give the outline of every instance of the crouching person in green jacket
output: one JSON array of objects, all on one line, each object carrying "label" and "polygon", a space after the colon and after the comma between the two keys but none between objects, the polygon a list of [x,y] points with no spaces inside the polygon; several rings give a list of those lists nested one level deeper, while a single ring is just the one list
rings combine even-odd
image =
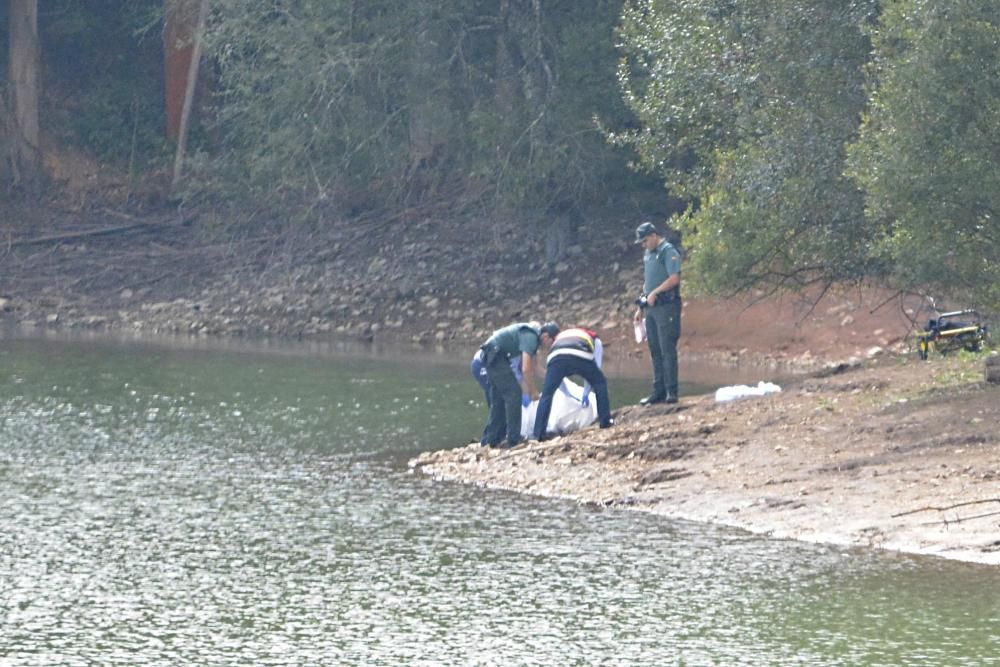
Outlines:
[{"label": "crouching person in green jacket", "polygon": [[[506,445],[513,448],[521,439],[522,391],[533,400],[538,400],[539,393],[534,384],[534,361],[539,348],[548,348],[559,331],[559,327],[552,322],[541,326],[535,322],[513,324],[496,331],[482,346],[484,366],[489,384],[490,409],[489,418],[480,441],[482,445],[497,447],[506,439]],[[519,384],[510,366],[510,358],[517,355],[521,356],[523,381]]]}]

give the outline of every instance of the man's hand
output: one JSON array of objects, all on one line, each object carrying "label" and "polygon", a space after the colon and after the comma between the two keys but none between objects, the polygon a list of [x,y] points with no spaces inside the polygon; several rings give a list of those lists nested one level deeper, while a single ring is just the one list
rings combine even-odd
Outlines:
[{"label": "man's hand", "polygon": [[652,307],[656,305],[657,292],[650,292],[647,296],[647,301],[648,307]]}]

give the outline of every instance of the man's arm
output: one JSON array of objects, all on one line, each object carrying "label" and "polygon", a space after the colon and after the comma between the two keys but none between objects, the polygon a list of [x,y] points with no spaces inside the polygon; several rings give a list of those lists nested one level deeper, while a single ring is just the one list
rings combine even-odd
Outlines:
[{"label": "man's arm", "polygon": [[522,351],[522,367],[523,379],[521,384],[523,393],[527,394],[533,401],[538,399],[540,394],[535,387],[534,380],[535,367],[534,366],[534,356]]},{"label": "man's arm", "polygon": [[[594,360],[596,365],[599,369],[602,368],[603,352],[603,345],[599,337],[595,337],[594,341],[595,345],[594,352]],[[589,396],[592,390],[592,388],[589,382],[585,381],[581,401],[582,405],[587,406],[589,405]]]},{"label": "man's arm", "polygon": [[665,281],[652,290],[647,295],[647,299],[649,306],[654,306],[659,293],[663,293],[680,285],[681,279],[680,273],[673,273]]}]

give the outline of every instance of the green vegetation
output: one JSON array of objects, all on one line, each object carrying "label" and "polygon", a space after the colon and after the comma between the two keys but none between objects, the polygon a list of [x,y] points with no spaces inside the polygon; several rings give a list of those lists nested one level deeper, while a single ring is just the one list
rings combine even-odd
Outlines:
[{"label": "green vegetation", "polygon": [[350,205],[401,204],[460,190],[480,196],[488,206],[541,212],[591,205],[624,192],[643,195],[660,187],[650,179],[637,179],[628,172],[623,153],[607,146],[593,116],[624,122],[626,110],[614,91],[615,55],[612,33],[620,3],[603,0],[563,0],[543,4],[525,1],[379,2],[358,3],[349,1],[272,3],[266,12],[256,0],[228,0],[216,4],[208,41],[217,68],[216,145],[206,145],[203,175],[212,175],[212,185],[312,206],[341,201]]},{"label": "green vegetation", "polygon": [[[994,312],[1000,311],[1000,190],[996,177],[1000,151],[1000,18],[989,0],[957,0],[945,4],[914,0],[763,0],[752,4],[724,0],[371,0],[213,0],[184,195],[212,202],[235,201],[288,218],[320,220],[441,201],[476,205],[484,215],[505,215],[529,225],[566,214],[584,220],[595,208],[617,210],[632,223],[641,215],[670,221],[684,233],[687,284],[719,293],[870,281]],[[138,0],[123,10],[115,4],[52,0],[38,12],[44,87],[40,112],[44,137],[121,168],[164,168],[173,149],[164,138],[163,10],[183,0]],[[4,140],[16,132],[7,104]]]},{"label": "green vegetation", "polygon": [[631,0],[625,4],[620,32],[624,57],[619,69],[622,91],[641,126],[613,135],[615,142],[635,148],[643,168],[662,177],[673,191],[683,193],[690,207],[676,219],[692,251],[687,273],[712,291],[734,292],[753,287],[799,287],[819,283],[876,281],[899,290],[949,298],[964,306],[976,305],[995,313],[1000,307],[1000,235],[996,219],[999,193],[995,176],[1000,138],[1000,61],[997,57],[998,19],[992,2],[968,0],[943,5],[914,0],[831,3],[820,0],[766,0],[755,4],[707,0]]},{"label": "green vegetation", "polygon": [[876,2],[852,2],[845,7],[822,0],[768,0],[757,3],[721,3],[716,0],[667,1],[639,0],[627,3],[621,30],[626,58],[619,69],[626,99],[642,122],[642,128],[616,138],[635,147],[645,167],[664,175],[670,187],[685,193],[693,205],[678,220],[693,251],[690,266],[703,285],[717,291],[739,291],[751,286],[798,287],[815,282],[855,281],[884,272],[884,260],[872,246],[873,232],[863,215],[862,192],[843,175],[845,147],[857,130],[857,120],[865,104],[863,71],[869,44],[860,27],[874,13]]},{"label": "green vegetation", "polygon": [[946,359],[939,358],[935,368],[934,381],[936,387],[941,388],[980,382],[983,378],[983,355],[979,353],[960,351]]},{"label": "green vegetation", "polygon": [[995,3],[984,0],[960,0],[943,4],[910,0],[886,3],[878,24],[870,30],[875,48],[869,71],[870,107],[861,130],[861,138],[852,148],[852,173],[866,194],[867,222],[878,235],[880,247],[891,257],[894,283],[938,292],[962,302],[982,304],[996,312],[1000,305],[1000,190],[997,179],[997,161],[1000,156],[1000,22]]},{"label": "green vegetation", "polygon": [[124,7],[111,3],[82,3],[69,0],[53,0],[42,7],[39,19],[48,103],[42,124],[62,143],[80,149],[101,162],[120,167],[133,164],[143,169],[162,165],[170,153],[163,132],[164,117],[163,102],[162,45],[159,35],[157,3],[145,2],[126,3]]}]

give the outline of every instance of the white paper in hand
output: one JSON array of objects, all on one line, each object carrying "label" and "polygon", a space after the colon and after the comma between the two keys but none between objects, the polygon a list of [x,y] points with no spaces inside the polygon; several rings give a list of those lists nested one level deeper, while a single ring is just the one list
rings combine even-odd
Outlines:
[{"label": "white paper in hand", "polygon": [[637,343],[643,342],[646,338],[646,329],[644,320],[639,320],[634,322],[634,327],[635,339]]}]

